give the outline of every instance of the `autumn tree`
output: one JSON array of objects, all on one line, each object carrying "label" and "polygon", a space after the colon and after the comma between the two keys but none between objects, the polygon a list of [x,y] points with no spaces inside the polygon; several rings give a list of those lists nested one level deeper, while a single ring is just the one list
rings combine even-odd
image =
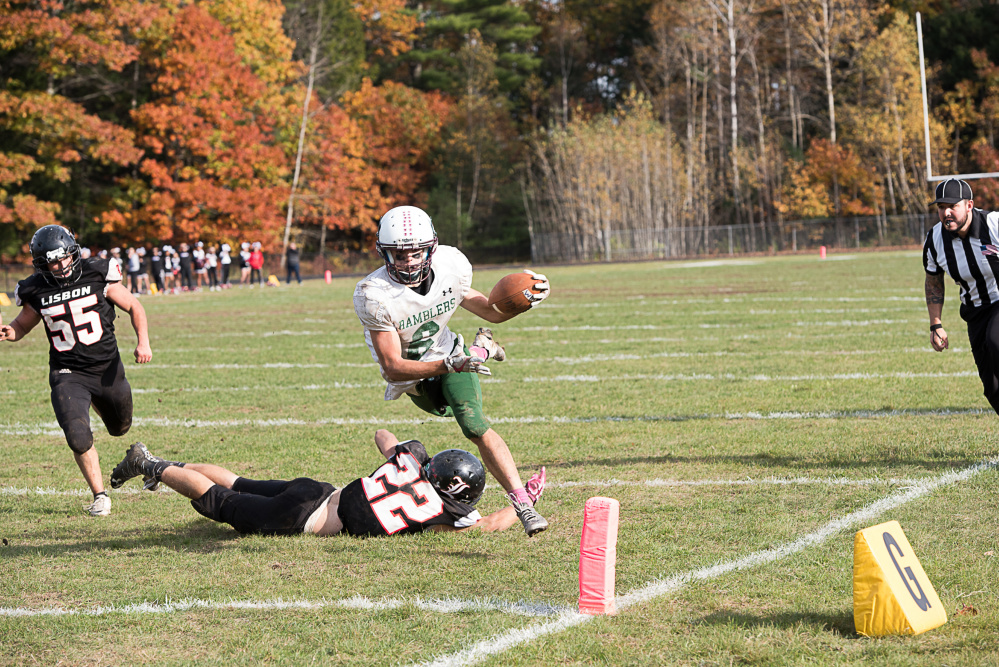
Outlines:
[{"label": "autumn tree", "polygon": [[136,174],[121,178],[124,193],[115,209],[101,215],[105,230],[130,239],[202,236],[207,239],[232,238],[255,233],[266,246],[274,243],[282,223],[281,210],[286,189],[287,156],[276,137],[276,122],[283,119],[287,103],[275,86],[294,72],[287,56],[272,58],[269,53],[290,47],[256,40],[244,33],[239,40],[215,17],[197,5],[188,5],[179,10],[163,40],[150,46],[151,98],[132,113],[139,144],[147,151]]},{"label": "autumn tree", "polygon": [[126,0],[90,6],[8,0],[0,11],[0,255],[18,253],[36,227],[59,221],[79,229],[88,220],[111,184],[107,171],[133,164],[139,156],[132,132],[95,114],[87,93],[94,94],[94,85],[85,93],[80,80],[94,80],[98,73],[119,73],[136,58],[137,49],[124,41],[127,24],[142,26],[137,4]]},{"label": "autumn tree", "polygon": [[[885,201],[875,206],[875,213],[896,214],[901,213],[920,214],[926,211],[926,171],[922,99],[915,26],[907,16],[899,12],[894,14],[891,23],[879,35],[864,46],[857,61],[857,85],[864,84],[864,95],[855,102],[845,105],[846,131],[844,137],[867,165],[873,179],[880,184]],[[935,160],[940,164],[945,163],[949,141],[946,128],[937,118],[931,118],[931,144],[936,150]]]}]

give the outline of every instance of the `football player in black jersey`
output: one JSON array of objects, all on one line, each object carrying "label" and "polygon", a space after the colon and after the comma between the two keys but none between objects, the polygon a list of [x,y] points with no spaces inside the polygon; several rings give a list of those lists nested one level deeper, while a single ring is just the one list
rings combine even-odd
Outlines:
[{"label": "football player in black jersey", "polygon": [[[490,531],[507,529],[519,521],[512,505],[482,517],[474,507],[485,486],[485,468],[475,456],[463,450],[449,449],[430,457],[423,444],[415,439],[400,443],[392,432],[382,429],[375,433],[375,444],[387,460],[369,476],[355,480],[339,489],[327,483],[304,477],[288,480],[249,480],[217,465],[171,462],[152,455],[142,443],[133,444],[111,474],[111,488],[118,488],[130,478],[141,476],[163,483],[191,500],[193,506],[202,516],[227,524],[244,534],[287,535],[305,533],[327,536],[342,533],[359,536],[378,536],[473,528]],[[534,503],[538,501],[546,485],[544,468],[525,485]]]},{"label": "football player in black jersey", "polygon": [[126,378],[114,332],[115,306],[129,314],[137,339],[134,355],[137,363],[147,363],[151,358],[145,311],[139,302],[122,283],[121,265],[114,260],[95,258],[83,260],[74,234],[60,225],[49,225],[39,229],[32,238],[30,248],[36,272],[17,284],[14,301],[22,310],[9,325],[0,325],[0,341],[19,341],[43,321],[50,344],[50,374],[51,400],[57,418],[78,465],[94,496],[94,501],[87,509],[92,516],[103,516],[110,513],[110,500],[104,490],[98,455],[93,443],[89,412],[92,405],[112,436],[123,436],[131,427],[133,406],[130,386]]}]

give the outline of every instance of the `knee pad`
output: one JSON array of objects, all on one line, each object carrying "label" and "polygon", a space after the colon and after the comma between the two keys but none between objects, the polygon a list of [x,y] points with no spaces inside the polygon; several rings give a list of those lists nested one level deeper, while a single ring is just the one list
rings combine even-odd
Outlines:
[{"label": "knee pad", "polygon": [[116,424],[105,424],[108,429],[109,434],[116,437],[125,435],[130,429],[132,422],[131,416],[128,416],[127,418]]},{"label": "knee pad", "polygon": [[452,406],[453,414],[463,434],[466,438],[481,437],[492,427],[482,413],[480,404],[471,402],[462,402],[457,405]]},{"label": "knee pad", "polygon": [[93,446],[93,435],[88,421],[80,419],[73,419],[64,430],[67,444],[74,453],[79,454],[83,454],[90,450]]}]

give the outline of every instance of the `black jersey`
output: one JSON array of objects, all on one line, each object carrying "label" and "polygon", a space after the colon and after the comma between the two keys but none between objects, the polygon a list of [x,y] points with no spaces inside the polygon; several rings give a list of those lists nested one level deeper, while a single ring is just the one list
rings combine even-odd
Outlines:
[{"label": "black jersey", "polygon": [[430,459],[422,443],[414,440],[397,445],[395,455],[369,476],[351,482],[341,491],[338,514],[344,525],[344,530],[354,536],[378,536],[420,532],[433,525],[449,525],[459,528],[471,526],[481,517],[475,508],[439,495],[426,477],[423,466]]},{"label": "black jersey", "polygon": [[17,306],[28,305],[41,316],[50,342],[50,368],[57,369],[100,371],[119,357],[117,342],[114,333],[115,306],[106,299],[107,285],[122,281],[121,265],[110,259],[90,258],[82,261],[80,278],[73,284],[66,286],[53,286],[38,272],[18,283],[14,293]]}]

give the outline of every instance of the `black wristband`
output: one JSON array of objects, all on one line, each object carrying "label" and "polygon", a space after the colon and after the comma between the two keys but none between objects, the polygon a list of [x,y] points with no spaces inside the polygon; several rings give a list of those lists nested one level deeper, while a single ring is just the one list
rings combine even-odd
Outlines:
[{"label": "black wristband", "polygon": [[942,323],[936,323],[938,324],[934,324],[930,325],[930,331],[932,332],[943,328],[943,327]]}]

